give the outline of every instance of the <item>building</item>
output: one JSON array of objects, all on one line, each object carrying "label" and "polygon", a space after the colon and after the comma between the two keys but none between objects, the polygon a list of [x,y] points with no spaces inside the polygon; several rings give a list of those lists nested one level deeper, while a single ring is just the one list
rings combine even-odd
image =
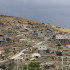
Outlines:
[{"label": "building", "polygon": [[36,57],[37,58],[42,56],[38,53],[34,53],[30,56],[32,57]]},{"label": "building", "polygon": [[55,33],[56,32],[52,29],[46,28],[47,29],[42,29],[39,31],[38,32],[38,37],[43,37],[44,39],[45,40],[52,39],[52,38]]},{"label": "building", "polygon": [[6,36],[0,35],[0,42],[6,41]]},{"label": "building", "polygon": [[38,48],[38,53],[40,53],[42,55],[46,55],[48,47],[49,46],[43,45],[39,45]]},{"label": "building", "polygon": [[55,39],[58,43],[65,44],[70,44],[70,35],[68,34],[57,34],[55,37]]},{"label": "building", "polygon": [[44,31],[38,31],[38,37],[44,37],[45,36]]},{"label": "building", "polygon": [[0,44],[1,44],[7,40],[7,36],[6,35],[4,36],[5,35],[0,35]]},{"label": "building", "polygon": [[31,34],[34,36],[38,36],[38,33],[35,31],[34,30]]}]

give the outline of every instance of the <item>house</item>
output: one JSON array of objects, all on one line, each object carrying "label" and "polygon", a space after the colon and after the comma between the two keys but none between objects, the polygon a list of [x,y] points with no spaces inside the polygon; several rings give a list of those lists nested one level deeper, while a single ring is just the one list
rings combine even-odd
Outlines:
[{"label": "house", "polygon": [[42,31],[38,31],[38,37],[44,37],[44,32]]},{"label": "house", "polygon": [[21,50],[21,47],[12,47],[12,49],[10,50],[16,51]]},{"label": "house", "polygon": [[7,40],[7,35],[4,35],[0,34],[0,44],[1,44]]},{"label": "house", "polygon": [[36,57],[37,58],[42,56],[38,53],[34,53],[30,56],[32,57]]},{"label": "house", "polygon": [[47,40],[52,39],[55,34],[56,34],[54,30],[49,28],[46,28],[45,31],[45,35],[44,40]]},{"label": "house", "polygon": [[44,29],[40,29],[42,30],[38,31],[38,37],[43,37],[44,39],[45,40],[52,39],[52,38],[55,33],[56,32],[52,29],[46,28]]},{"label": "house", "polygon": [[37,31],[34,31],[30,33],[34,36],[38,36],[38,35]]},{"label": "house", "polygon": [[40,53],[42,55],[46,55],[48,47],[49,46],[43,45],[39,45],[38,48],[38,53]]},{"label": "house", "polygon": [[2,35],[0,35],[0,42],[6,41],[6,36]]},{"label": "house", "polygon": [[55,35],[55,39],[57,43],[66,44],[70,44],[70,35],[68,34],[66,34],[62,33],[64,34],[59,34]]}]

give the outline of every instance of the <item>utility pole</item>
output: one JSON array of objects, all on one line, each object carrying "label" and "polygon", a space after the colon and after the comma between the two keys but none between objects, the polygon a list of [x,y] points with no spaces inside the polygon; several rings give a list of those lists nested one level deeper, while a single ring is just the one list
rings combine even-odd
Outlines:
[{"label": "utility pole", "polygon": [[17,60],[17,70],[18,70],[18,58]]},{"label": "utility pole", "polygon": [[28,70],[28,62],[27,64],[27,70]]},{"label": "utility pole", "polygon": [[23,58],[22,60],[22,70],[23,70]]},{"label": "utility pole", "polygon": [[64,68],[63,63],[63,56],[61,57],[62,59],[62,70],[63,70],[63,66]]}]

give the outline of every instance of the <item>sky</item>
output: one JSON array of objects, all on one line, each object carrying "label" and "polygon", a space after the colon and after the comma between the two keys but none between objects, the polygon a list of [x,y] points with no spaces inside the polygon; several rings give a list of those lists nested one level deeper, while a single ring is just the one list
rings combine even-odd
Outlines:
[{"label": "sky", "polygon": [[0,14],[3,15],[13,16],[25,18],[32,20],[33,20],[46,23],[50,23],[50,24],[62,27],[69,28],[70,30],[70,0],[0,0]]}]

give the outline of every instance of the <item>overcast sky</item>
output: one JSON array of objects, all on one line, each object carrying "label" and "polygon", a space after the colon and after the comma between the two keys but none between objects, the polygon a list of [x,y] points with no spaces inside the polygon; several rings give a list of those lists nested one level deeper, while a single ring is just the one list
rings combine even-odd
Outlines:
[{"label": "overcast sky", "polygon": [[47,23],[49,23],[55,25],[64,27],[69,28],[70,28],[70,0],[0,0],[0,13],[1,15],[5,15],[14,16],[21,17],[33,20],[42,22]]}]

